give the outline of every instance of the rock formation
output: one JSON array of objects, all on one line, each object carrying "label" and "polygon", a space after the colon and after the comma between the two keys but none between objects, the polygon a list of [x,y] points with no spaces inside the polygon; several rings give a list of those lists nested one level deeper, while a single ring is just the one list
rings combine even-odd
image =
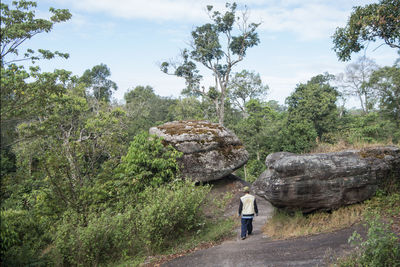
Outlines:
[{"label": "rock formation", "polygon": [[163,138],[166,144],[170,144],[178,150],[183,153],[183,157],[180,159],[182,168],[181,171],[184,177],[197,181],[209,181],[219,179],[231,173],[245,164],[248,159],[248,153],[239,139],[230,131],[219,124],[202,121],[175,121],[166,123],[160,126],[150,128],[149,132]]},{"label": "rock formation", "polygon": [[369,198],[375,193],[379,185],[387,182],[388,176],[400,180],[400,147],[388,146],[329,153],[299,155],[285,152],[274,153],[267,156],[266,161],[267,169],[256,181],[253,186],[257,194],[264,197],[276,207],[307,212],[319,209],[328,210],[359,202]]}]

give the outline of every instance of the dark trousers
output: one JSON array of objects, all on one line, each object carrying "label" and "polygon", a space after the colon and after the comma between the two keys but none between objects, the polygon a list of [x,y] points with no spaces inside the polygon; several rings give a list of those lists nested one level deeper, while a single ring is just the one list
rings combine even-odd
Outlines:
[{"label": "dark trousers", "polygon": [[252,223],[253,219],[252,218],[250,219],[241,218],[241,237],[246,237],[247,234],[251,234],[253,229]]}]

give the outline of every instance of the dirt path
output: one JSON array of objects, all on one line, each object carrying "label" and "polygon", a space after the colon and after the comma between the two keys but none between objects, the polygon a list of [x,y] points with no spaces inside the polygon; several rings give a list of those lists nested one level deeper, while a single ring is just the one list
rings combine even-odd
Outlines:
[{"label": "dirt path", "polygon": [[[347,242],[348,238],[357,227],[354,227],[330,233],[288,240],[272,241],[262,234],[261,228],[272,213],[273,209],[270,203],[261,198],[257,197],[257,203],[259,207],[260,216],[256,217],[253,224],[254,228],[254,234],[244,240],[240,240],[240,229],[237,229],[237,236],[235,240],[226,241],[220,245],[193,253],[173,260],[164,264],[163,266],[249,266],[326,266],[328,261],[334,256],[343,254],[349,247]],[[232,208],[228,211],[233,215],[236,214],[237,210]]]}]

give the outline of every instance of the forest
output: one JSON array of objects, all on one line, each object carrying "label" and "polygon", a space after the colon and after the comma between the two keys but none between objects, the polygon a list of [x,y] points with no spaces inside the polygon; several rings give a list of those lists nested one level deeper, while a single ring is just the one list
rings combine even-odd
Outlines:
[{"label": "forest", "polygon": [[[20,49],[21,44],[29,44],[31,38],[40,38],[50,32],[55,24],[66,22],[72,17],[70,10],[50,8],[52,15],[48,20],[35,15],[36,2],[20,0],[9,4],[1,4],[1,266],[110,266],[139,264],[150,255],[167,252],[180,244],[180,239],[174,240],[178,236],[189,239],[200,235],[204,238],[217,239],[231,229],[233,222],[217,217],[209,218],[204,215],[203,206],[213,205],[207,197],[210,185],[198,186],[181,178],[177,159],[182,155],[171,146],[165,147],[159,138],[149,136],[148,129],[166,122],[180,120],[205,120],[222,124],[233,132],[241,139],[250,155],[248,163],[235,174],[252,183],[265,169],[264,160],[268,154],[280,151],[307,153],[316,151],[322,147],[338,146],[349,147],[365,144],[400,145],[400,3],[396,0],[381,0],[377,3],[355,8],[344,28],[338,28],[332,37],[332,46],[339,60],[350,62],[340,75],[325,73],[312,77],[305,83],[298,83],[283,105],[274,100],[264,100],[270,89],[257,72],[239,68],[246,56],[246,52],[259,44],[258,23],[245,23],[237,30],[236,26],[240,16],[235,3],[226,5],[226,11],[217,11],[211,6],[206,6],[211,22],[194,28],[191,33],[192,45],[181,51],[180,62],[167,61],[160,63],[160,75],[173,75],[184,79],[186,87],[179,98],[159,96],[150,85],[139,85],[126,92],[122,102],[113,101],[112,96],[118,85],[110,79],[111,69],[105,64],[101,63],[88,69],[80,76],[64,69],[57,69],[51,72],[41,71],[40,62],[57,58],[69,59],[67,53],[42,49]],[[369,42],[380,42],[398,51],[399,57],[390,66],[378,66],[373,59],[364,56],[355,57]],[[207,88],[202,85],[203,75],[200,66],[212,72],[215,85]],[[344,104],[349,97],[357,97],[360,109],[348,109]]]}]

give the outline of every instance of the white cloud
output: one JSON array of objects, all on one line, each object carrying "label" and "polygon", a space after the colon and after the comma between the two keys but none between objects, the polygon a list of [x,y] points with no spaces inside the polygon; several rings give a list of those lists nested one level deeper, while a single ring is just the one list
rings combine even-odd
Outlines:
[{"label": "white cloud", "polygon": [[[331,36],[337,26],[344,25],[351,11],[352,6],[359,5],[364,5],[369,3],[373,0],[355,0],[351,1],[345,0],[330,1],[316,0],[248,0],[239,2],[239,9],[245,5],[249,7],[251,19],[256,22],[262,21],[261,30],[276,32],[293,32],[303,40],[308,40],[324,38]],[[215,6],[219,10],[223,9],[226,0],[149,0],[145,1],[137,0],[55,0],[58,2],[67,6],[71,6],[75,9],[87,12],[99,12],[127,19],[143,19],[155,21],[181,21],[192,22],[205,21],[207,18],[205,7],[210,4]]]},{"label": "white cloud", "polygon": [[[207,18],[205,7],[210,4],[210,1],[202,0],[197,1],[183,0],[149,0],[145,1],[135,0],[68,0],[56,0],[61,4],[66,4],[80,10],[83,10],[87,12],[100,12],[127,19],[142,19],[162,21],[177,21],[181,20],[190,21],[194,21],[203,20]],[[211,4],[219,8],[223,7],[224,1],[211,1]]]},{"label": "white cloud", "polygon": [[260,29],[262,30],[274,32],[291,32],[298,36],[301,40],[309,40],[327,38],[331,36],[337,26],[345,24],[348,12],[331,6],[320,4],[305,4],[290,9],[283,7],[268,7],[255,10],[252,11],[253,18],[255,18],[262,22]]}]

